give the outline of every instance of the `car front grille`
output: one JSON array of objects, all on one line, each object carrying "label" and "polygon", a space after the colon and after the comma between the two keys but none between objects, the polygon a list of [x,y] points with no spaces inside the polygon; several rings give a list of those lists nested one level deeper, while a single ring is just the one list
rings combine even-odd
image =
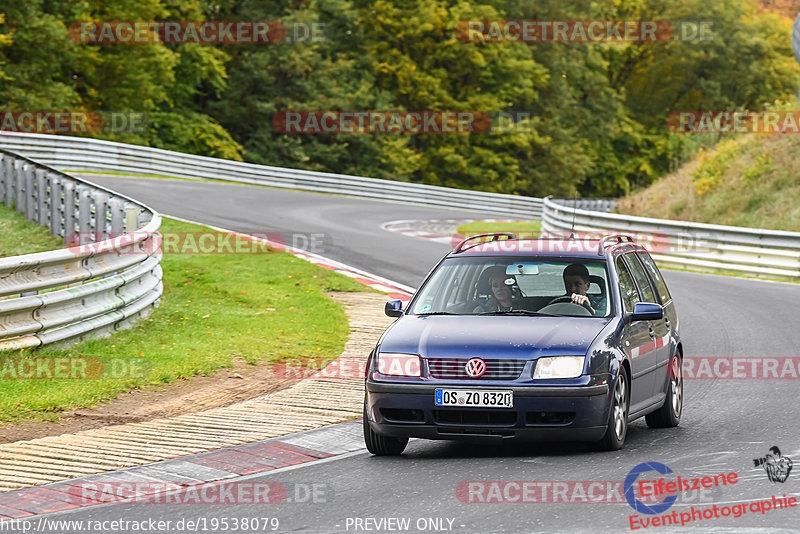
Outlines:
[{"label": "car front grille", "polygon": [[[465,367],[470,358],[429,358],[427,360],[429,371],[432,377],[439,379],[475,379],[467,374]],[[502,380],[513,380],[518,378],[525,367],[526,361],[522,360],[490,359],[485,359],[486,367],[485,373],[477,379]]]},{"label": "car front grille", "polygon": [[517,412],[510,410],[433,410],[433,418],[436,424],[445,425],[468,425],[491,426],[514,426],[517,420]]}]

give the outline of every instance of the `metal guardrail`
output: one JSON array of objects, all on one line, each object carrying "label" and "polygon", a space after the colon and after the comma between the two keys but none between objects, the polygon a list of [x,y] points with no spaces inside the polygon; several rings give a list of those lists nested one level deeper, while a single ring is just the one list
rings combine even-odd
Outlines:
[{"label": "metal guardrail", "polygon": [[576,232],[622,232],[636,234],[637,239],[649,241],[653,256],[663,265],[701,270],[728,270],[763,276],[797,278],[800,274],[800,233],[773,231],[635,217],[606,213],[613,208],[613,201],[589,199],[569,200],[541,199],[472,191],[370,178],[299,170],[244,163],[99,140],[55,135],[0,132],[0,145],[58,168],[76,170],[123,172],[164,175],[192,179],[210,179],[338,194],[430,205],[480,210],[516,218],[542,220],[544,232],[571,230],[574,215]]},{"label": "metal guardrail", "polygon": [[474,191],[347,175],[316,172],[239,162],[94,139],[55,135],[0,132],[0,147],[16,152],[56,168],[74,171],[106,171],[162,175],[193,179],[210,179],[386,200],[403,201],[432,206],[477,210],[521,219],[540,220],[543,199]]},{"label": "metal guardrail", "polygon": [[570,232],[574,220],[574,232],[581,234],[605,234],[622,232],[632,234],[637,240],[646,244],[655,260],[663,265],[698,270],[724,270],[745,273],[749,275],[786,278],[796,278],[800,276],[800,233],[656,219],[600,212],[571,207],[568,201],[548,197],[544,199],[542,231],[550,233]]},{"label": "metal guardrail", "polygon": [[24,348],[101,334],[129,326],[136,318],[146,315],[158,302],[163,290],[159,228],[162,218],[155,211],[127,197],[74,177],[22,156],[0,149],[0,201],[26,215],[27,219],[49,228],[52,235],[63,237],[66,244],[80,237],[76,244],[60,250],[0,258],[0,351]]}]

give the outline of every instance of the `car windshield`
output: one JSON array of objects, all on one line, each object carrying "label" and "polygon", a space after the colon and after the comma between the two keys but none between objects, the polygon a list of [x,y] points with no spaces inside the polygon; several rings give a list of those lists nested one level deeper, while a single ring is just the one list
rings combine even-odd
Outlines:
[{"label": "car windshield", "polygon": [[[608,279],[604,262],[559,258],[504,257],[447,258],[436,270],[415,298],[408,313],[415,315],[519,315],[542,316],[606,317],[613,313],[608,293]],[[581,301],[574,304],[573,299]]]}]

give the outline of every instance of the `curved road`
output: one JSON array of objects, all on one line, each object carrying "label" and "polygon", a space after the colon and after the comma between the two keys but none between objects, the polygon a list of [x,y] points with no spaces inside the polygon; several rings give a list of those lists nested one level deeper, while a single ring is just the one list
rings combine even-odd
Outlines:
[{"label": "curved road", "polygon": [[[725,487],[685,492],[668,512],[691,512],[691,505],[700,508],[744,503],[777,495],[800,496],[800,472],[793,471],[785,482],[770,482],[763,467],[755,467],[753,459],[764,456],[773,445],[800,463],[800,389],[798,380],[708,379],[686,381],[684,415],[678,429],[649,430],[641,419],[631,425],[624,450],[601,454],[582,444],[453,443],[412,440],[402,458],[377,458],[362,452],[258,476],[254,480],[326,484],[325,502],[254,507],[242,505],[233,507],[104,505],[54,515],[72,519],[120,519],[270,516],[280,518],[280,532],[479,532],[630,531],[633,510],[626,502],[589,504],[579,493],[562,494],[555,504],[462,502],[455,491],[463,481],[482,481],[472,500],[488,496],[492,481],[521,481],[543,483],[540,492],[552,482],[587,481],[620,482],[639,462],[662,462],[683,478],[737,472],[739,482]],[[241,231],[324,232],[326,248],[321,254],[415,288],[429,269],[449,249],[446,245],[383,231],[380,224],[398,219],[477,218],[484,214],[266,188],[226,184],[92,175],[87,179],[142,200],[162,213]],[[800,344],[800,286],[681,272],[664,272],[679,311],[686,357],[797,357]],[[800,507],[689,522],[682,530],[723,531],[796,531]],[[409,518],[409,528],[400,530],[397,523],[371,523],[367,519]],[[676,528],[659,526],[646,530],[670,531]]]}]

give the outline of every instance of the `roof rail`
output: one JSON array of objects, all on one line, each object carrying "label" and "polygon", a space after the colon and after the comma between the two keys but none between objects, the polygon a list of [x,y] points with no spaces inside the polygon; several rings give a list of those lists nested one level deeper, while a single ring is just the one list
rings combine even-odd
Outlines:
[{"label": "roof rail", "polygon": [[625,234],[613,234],[615,235],[606,236],[601,239],[598,248],[598,254],[602,254],[602,253],[608,241],[613,241],[612,246],[613,244],[632,243],[636,243],[633,237],[629,235]]},{"label": "roof rail", "polygon": [[[468,249],[463,247],[469,242],[475,240],[479,238],[492,237],[492,239],[487,241],[497,241],[501,237],[505,237],[509,239],[516,239],[517,237],[515,234],[506,232],[500,232],[496,233],[491,233],[476,235],[468,237],[459,243],[455,248],[453,253],[457,254]],[[480,241],[467,248],[471,248],[480,244],[485,241]]]}]

